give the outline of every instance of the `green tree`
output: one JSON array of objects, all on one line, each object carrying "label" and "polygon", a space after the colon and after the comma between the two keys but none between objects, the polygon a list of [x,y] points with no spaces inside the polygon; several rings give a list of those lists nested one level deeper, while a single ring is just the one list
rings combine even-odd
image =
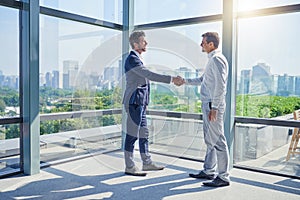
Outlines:
[{"label": "green tree", "polygon": [[5,129],[6,140],[7,139],[19,138],[20,136],[20,129],[18,124],[7,124],[9,125],[4,125]]},{"label": "green tree", "polygon": [[0,112],[4,112],[6,107],[6,104],[4,100],[2,99],[0,99]]},{"label": "green tree", "polygon": [[262,118],[271,118],[284,115],[289,114],[296,110],[300,109],[300,98],[298,97],[294,97],[272,96],[264,96],[244,95],[238,95],[236,99],[236,115],[239,116],[255,117]]}]

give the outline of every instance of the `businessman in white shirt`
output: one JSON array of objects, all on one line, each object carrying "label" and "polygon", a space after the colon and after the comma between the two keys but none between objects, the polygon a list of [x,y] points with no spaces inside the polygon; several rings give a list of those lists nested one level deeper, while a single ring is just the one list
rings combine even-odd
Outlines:
[{"label": "businessman in white shirt", "polygon": [[224,133],[224,115],[226,104],[225,99],[228,74],[228,63],[226,58],[218,49],[220,39],[217,32],[207,32],[202,35],[203,38],[201,43],[202,51],[208,53],[208,57],[209,59],[204,72],[200,78],[189,79],[185,79],[185,84],[190,85],[201,85],[200,98],[202,102],[203,124],[204,140],[207,146],[206,154],[204,162],[204,169],[197,174],[189,174],[189,176],[195,178],[213,180],[208,182],[203,182],[204,185],[213,187],[230,186],[230,180],[228,171],[229,169],[229,154],[226,139]]}]

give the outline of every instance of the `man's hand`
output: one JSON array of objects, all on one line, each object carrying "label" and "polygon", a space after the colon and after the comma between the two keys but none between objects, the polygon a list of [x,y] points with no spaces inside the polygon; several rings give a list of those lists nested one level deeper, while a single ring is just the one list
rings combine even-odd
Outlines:
[{"label": "man's hand", "polygon": [[216,109],[211,109],[208,115],[209,122],[210,121],[216,121],[217,111]]},{"label": "man's hand", "polygon": [[185,80],[180,76],[176,76],[178,77],[172,77],[172,81],[176,86],[180,86],[184,84],[185,82]]}]

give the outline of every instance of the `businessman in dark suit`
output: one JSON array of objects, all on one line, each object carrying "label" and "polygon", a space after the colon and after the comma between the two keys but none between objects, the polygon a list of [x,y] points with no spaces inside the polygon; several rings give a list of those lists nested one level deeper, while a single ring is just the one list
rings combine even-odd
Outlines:
[{"label": "businessman in dark suit", "polygon": [[134,148],[134,144],[137,139],[139,140],[139,146],[140,154],[143,164],[143,171],[158,170],[163,170],[164,166],[158,166],[152,162],[148,149],[148,141],[149,131],[147,126],[146,113],[146,108],[149,103],[150,85],[150,81],[166,83],[173,83],[176,85],[180,85],[183,83],[183,79],[179,76],[175,77],[170,77],[172,76],[158,74],[151,71],[144,66],[141,54],[146,51],[147,42],[145,38],[145,33],[142,31],[134,31],[130,36],[129,41],[132,49],[125,62],[126,88],[123,101],[127,115],[125,146],[124,152],[125,162],[125,174],[137,176],[145,176],[146,172],[141,172],[134,162],[133,154]]}]

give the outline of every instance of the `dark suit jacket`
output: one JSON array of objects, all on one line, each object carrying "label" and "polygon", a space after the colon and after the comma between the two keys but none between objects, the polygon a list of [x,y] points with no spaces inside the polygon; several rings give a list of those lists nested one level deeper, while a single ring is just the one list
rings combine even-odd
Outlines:
[{"label": "dark suit jacket", "polygon": [[148,105],[149,103],[150,85],[149,80],[157,82],[168,83],[172,82],[171,81],[171,76],[158,74],[150,71],[143,64],[143,63],[135,52],[131,51],[127,58],[125,62],[125,66],[126,86],[123,102],[124,105],[134,104],[139,105]]}]

